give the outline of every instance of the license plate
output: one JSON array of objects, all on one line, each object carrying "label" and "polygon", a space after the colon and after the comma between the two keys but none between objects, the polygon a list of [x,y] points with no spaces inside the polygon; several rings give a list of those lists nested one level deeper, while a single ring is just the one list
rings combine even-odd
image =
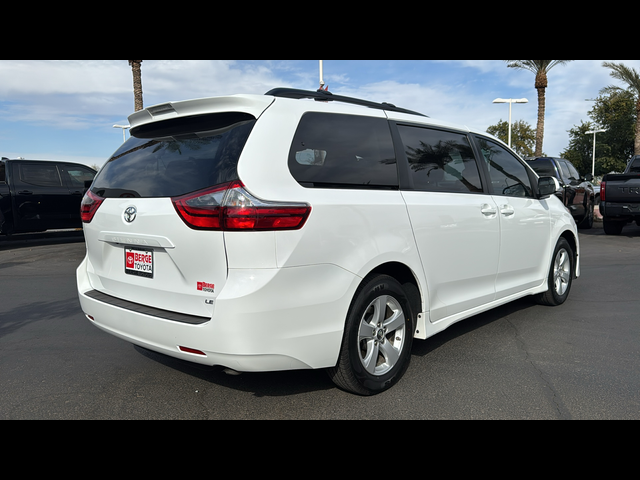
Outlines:
[{"label": "license plate", "polygon": [[153,250],[148,250],[129,248],[125,248],[125,273],[127,274],[151,278],[153,278],[153,272],[154,268],[153,259]]}]

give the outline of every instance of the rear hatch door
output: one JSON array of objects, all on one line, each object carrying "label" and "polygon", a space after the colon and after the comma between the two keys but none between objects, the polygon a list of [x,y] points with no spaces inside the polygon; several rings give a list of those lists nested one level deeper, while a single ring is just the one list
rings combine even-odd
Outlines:
[{"label": "rear hatch door", "polygon": [[96,177],[90,190],[101,202],[94,215],[84,226],[89,264],[88,273],[93,288],[102,293],[142,305],[185,314],[207,317],[211,316],[215,299],[226,281],[227,264],[223,232],[190,228],[178,214],[172,199],[196,191],[237,179],[237,161],[255,122],[253,115],[237,112],[223,112],[168,120],[149,124],[131,133],[139,135],[129,139],[115,152]]}]

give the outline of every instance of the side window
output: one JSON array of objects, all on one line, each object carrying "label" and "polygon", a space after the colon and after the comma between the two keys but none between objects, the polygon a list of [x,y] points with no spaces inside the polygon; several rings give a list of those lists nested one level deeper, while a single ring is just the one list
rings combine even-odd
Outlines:
[{"label": "side window", "polygon": [[580,175],[574,166],[570,162],[566,162],[570,177],[569,178],[575,181],[580,181]]},{"label": "side window", "polygon": [[482,187],[477,164],[467,137],[462,134],[421,127],[398,125],[398,129],[404,146],[415,188],[419,190],[449,192],[482,192]]},{"label": "side window", "polygon": [[570,170],[566,162],[562,160],[558,160],[557,162],[560,168],[562,177],[564,182],[568,184],[571,183],[572,177]]},{"label": "side window", "polygon": [[63,165],[61,168],[69,184],[73,188],[83,189],[85,185],[85,181],[92,181],[96,173],[96,172],[90,169],[79,166]]},{"label": "side window", "polygon": [[533,197],[530,180],[525,166],[511,153],[499,144],[482,137],[477,137],[482,154],[486,163],[490,178],[491,184],[491,190],[494,195],[499,195],[521,197]]},{"label": "side window", "polygon": [[4,162],[0,162],[0,183],[4,183],[6,182],[5,177],[5,164]]},{"label": "side window", "polygon": [[295,134],[290,151],[288,163],[290,171],[295,179],[302,185],[306,187],[335,188],[397,188],[398,184],[396,160],[388,120],[381,118],[313,112],[309,112],[302,117]]},{"label": "side window", "polygon": [[55,163],[48,164],[42,163],[40,164],[23,164],[19,165],[19,177],[21,181],[27,184],[39,186],[53,187],[62,186],[62,183]]}]

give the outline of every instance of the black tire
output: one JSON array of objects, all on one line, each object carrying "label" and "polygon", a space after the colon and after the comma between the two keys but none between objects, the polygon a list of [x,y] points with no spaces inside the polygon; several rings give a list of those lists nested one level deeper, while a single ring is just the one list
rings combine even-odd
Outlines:
[{"label": "black tire", "polygon": [[406,292],[394,278],[386,275],[379,275],[369,279],[365,279],[357,291],[348,312],[342,344],[337,365],[328,370],[328,374],[337,386],[344,390],[361,395],[373,395],[388,389],[399,381],[409,365],[416,315]]},{"label": "black tire", "polygon": [[553,254],[548,276],[548,290],[538,297],[538,302],[543,305],[556,306],[563,304],[568,297],[575,274],[575,256],[573,250],[568,242],[565,238],[560,238],[557,243]]},{"label": "black tire", "polygon": [[594,204],[590,203],[587,208],[587,212],[585,216],[578,226],[579,229],[591,229],[593,225],[594,219]]},{"label": "black tire", "polygon": [[610,235],[620,235],[625,224],[625,221],[616,221],[610,220],[605,217],[603,220],[603,227],[605,234]]}]

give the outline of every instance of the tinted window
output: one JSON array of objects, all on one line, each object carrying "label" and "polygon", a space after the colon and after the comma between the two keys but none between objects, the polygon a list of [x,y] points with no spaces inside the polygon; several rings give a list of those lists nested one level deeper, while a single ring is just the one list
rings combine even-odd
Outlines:
[{"label": "tinted window", "polygon": [[145,138],[130,137],[111,157],[95,178],[92,188],[93,192],[104,197],[170,197],[184,194],[236,179],[238,159],[256,119],[247,120],[248,115],[224,113],[174,120],[148,125],[133,132]]},{"label": "tinted window", "polygon": [[629,169],[629,173],[640,173],[640,157],[635,158]]},{"label": "tinted window", "polygon": [[53,163],[49,164],[19,164],[19,177],[21,181],[27,184],[39,186],[62,186],[61,180],[56,165]]},{"label": "tinted window", "polygon": [[539,177],[551,176],[557,178],[557,174],[552,160],[548,159],[537,159],[535,160],[526,162],[533,168],[533,170],[537,173]]},{"label": "tinted window", "polygon": [[485,138],[478,137],[479,143],[490,177],[492,193],[495,195],[500,195],[520,197],[533,197],[532,190],[526,167],[511,153],[499,144]]},{"label": "tinted window", "polygon": [[565,183],[570,183],[571,177],[572,177],[567,164],[562,160],[558,160],[558,165],[560,169],[562,178]]},{"label": "tinted window", "polygon": [[94,170],[80,166],[65,165],[61,165],[62,175],[66,177],[69,185],[73,188],[84,188],[85,184],[85,181],[92,181],[96,173]]},{"label": "tinted window", "polygon": [[297,129],[291,146],[288,163],[291,173],[300,184],[307,187],[344,188],[398,188],[396,160],[387,119],[311,112],[303,116]]},{"label": "tinted window", "polygon": [[569,172],[569,178],[572,180],[580,181],[580,175],[573,165],[571,163],[567,161],[566,164],[567,168]]},{"label": "tinted window", "polygon": [[415,188],[421,190],[451,192],[482,192],[482,186],[475,158],[469,142],[466,136],[462,134],[419,127],[398,125],[398,127],[404,146]]},{"label": "tinted window", "polygon": [[0,182],[4,183],[5,181],[5,164],[4,162],[0,162]]}]

